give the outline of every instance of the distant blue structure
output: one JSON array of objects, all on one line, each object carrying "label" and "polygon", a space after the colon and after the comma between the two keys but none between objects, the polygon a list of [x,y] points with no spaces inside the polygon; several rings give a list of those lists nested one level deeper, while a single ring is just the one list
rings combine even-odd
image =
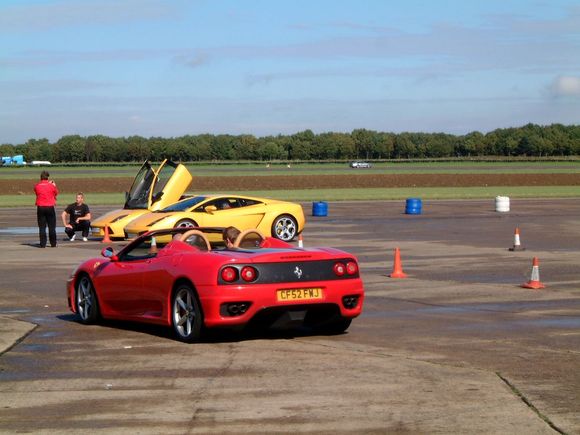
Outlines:
[{"label": "distant blue structure", "polygon": [[2,161],[2,165],[7,165],[5,166],[12,165],[26,165],[26,162],[23,155],[14,155],[16,156],[8,157],[1,157]]},{"label": "distant blue structure", "polygon": [[19,165],[25,165],[26,163],[26,162],[23,155],[16,155],[12,157],[12,164]]}]

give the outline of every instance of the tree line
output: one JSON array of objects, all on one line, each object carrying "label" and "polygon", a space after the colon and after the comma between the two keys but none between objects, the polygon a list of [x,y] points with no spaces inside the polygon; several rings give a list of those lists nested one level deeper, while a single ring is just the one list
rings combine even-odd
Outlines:
[{"label": "tree line", "polygon": [[36,160],[47,160],[53,163],[84,162],[140,162],[147,159],[158,161],[166,158],[188,162],[217,160],[222,161],[250,160],[255,161],[296,160],[409,159],[458,157],[511,156],[530,156],[539,157],[580,155],[580,125],[567,126],[559,124],[544,126],[529,124],[522,127],[498,129],[485,134],[476,131],[465,135],[454,135],[442,133],[390,133],[361,129],[354,130],[350,133],[339,133],[331,132],[316,134],[309,130],[290,135],[256,137],[252,135],[205,134],[184,136],[172,138],[134,136],[117,138],[100,135],[83,136],[77,135],[67,135],[52,143],[47,139],[31,139],[23,144],[0,144],[0,156],[23,154],[28,162]]}]

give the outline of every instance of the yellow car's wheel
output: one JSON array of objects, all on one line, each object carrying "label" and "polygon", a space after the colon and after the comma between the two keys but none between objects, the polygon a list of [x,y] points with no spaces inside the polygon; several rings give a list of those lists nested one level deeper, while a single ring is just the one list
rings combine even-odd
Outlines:
[{"label": "yellow car's wheel", "polygon": [[175,224],[175,228],[191,228],[198,227],[197,223],[195,221],[188,219],[182,219]]},{"label": "yellow car's wheel", "polygon": [[282,215],[277,217],[274,221],[272,225],[272,236],[286,242],[292,241],[298,232],[298,227],[296,219],[290,215]]}]

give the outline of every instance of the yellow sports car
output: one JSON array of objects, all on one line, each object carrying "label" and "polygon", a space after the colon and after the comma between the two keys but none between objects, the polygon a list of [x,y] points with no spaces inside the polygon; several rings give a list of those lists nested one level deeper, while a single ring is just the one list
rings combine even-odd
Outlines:
[{"label": "yellow sports car", "polygon": [[305,223],[304,213],[300,204],[275,200],[237,195],[201,195],[187,198],[160,210],[141,215],[126,226],[125,232],[129,238],[151,230],[166,229],[177,227],[223,227],[234,226],[241,231],[248,229],[257,229],[263,233],[287,242],[292,240],[303,230]]},{"label": "yellow sports car", "polygon": [[98,218],[91,222],[92,236],[104,236],[106,227],[108,227],[110,238],[125,238],[124,227],[134,219],[151,211],[161,209],[179,200],[188,187],[193,177],[184,165],[175,163],[169,160],[164,160],[156,171],[148,161],[144,163],[134,180],[130,190],[126,195],[126,201],[123,209],[114,210]]}]

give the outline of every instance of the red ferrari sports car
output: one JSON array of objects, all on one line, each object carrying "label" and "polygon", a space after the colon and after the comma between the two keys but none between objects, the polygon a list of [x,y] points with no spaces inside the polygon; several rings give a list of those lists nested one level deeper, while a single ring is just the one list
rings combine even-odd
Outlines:
[{"label": "red ferrari sports car", "polygon": [[257,322],[276,328],[312,327],[314,331],[333,334],[344,332],[349,326],[352,319],[361,313],[364,296],[357,260],[352,254],[333,248],[296,248],[285,242],[261,235],[256,229],[242,232],[231,248],[208,243],[207,233],[222,232],[220,228],[177,228],[169,230],[151,231],[137,238],[117,253],[110,246],[102,250],[102,258],[90,259],[79,265],[68,280],[67,287],[68,305],[84,324],[96,323],[100,318],[144,322],[173,327],[178,339],[187,342],[198,341],[206,328],[223,327],[238,327]]}]

